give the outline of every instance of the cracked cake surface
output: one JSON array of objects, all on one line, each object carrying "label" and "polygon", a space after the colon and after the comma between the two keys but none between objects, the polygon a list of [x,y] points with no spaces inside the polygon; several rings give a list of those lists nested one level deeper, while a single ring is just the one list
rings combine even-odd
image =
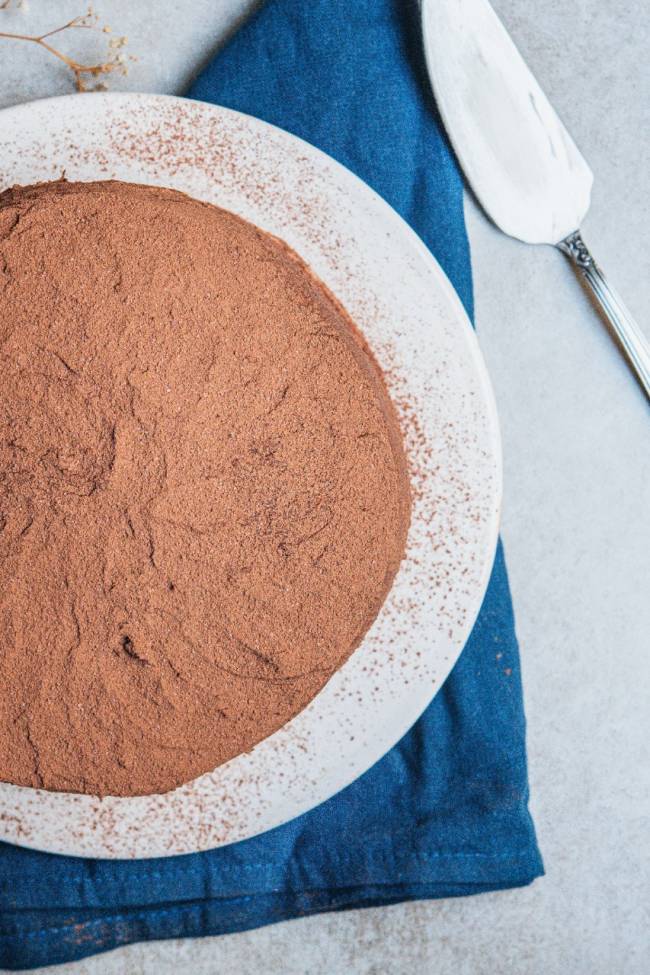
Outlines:
[{"label": "cracked cake surface", "polygon": [[26,786],[99,795],[136,795],[169,791],[251,748],[301,711],[359,644],[386,597],[403,554],[409,518],[409,487],[398,424],[378,367],[362,337],[336,300],[286,244],[229,212],[169,190],[117,182],[79,183],[58,182],[8,189],[0,198],[0,780]]}]

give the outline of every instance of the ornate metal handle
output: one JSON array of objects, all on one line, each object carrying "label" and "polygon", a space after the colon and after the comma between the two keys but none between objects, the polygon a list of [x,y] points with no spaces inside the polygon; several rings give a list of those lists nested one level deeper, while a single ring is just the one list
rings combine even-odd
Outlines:
[{"label": "ornate metal handle", "polygon": [[583,240],[580,231],[576,231],[563,240],[557,245],[569,258],[585,279],[616,335],[649,400],[650,400],[650,345],[632,316],[615,290],[609,285]]}]

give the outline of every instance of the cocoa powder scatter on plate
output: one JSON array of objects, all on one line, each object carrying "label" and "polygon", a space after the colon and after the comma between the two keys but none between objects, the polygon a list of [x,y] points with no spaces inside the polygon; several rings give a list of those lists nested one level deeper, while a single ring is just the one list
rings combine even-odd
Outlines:
[{"label": "cocoa powder scatter on plate", "polygon": [[377,365],[343,309],[286,244],[228,212],[169,190],[115,182],[73,183],[59,182],[8,190],[0,196],[0,780],[22,785],[98,795],[137,795],[169,791],[245,751],[287,722],[307,704],[355,648],[380,609],[403,555],[409,516],[409,488],[399,429]]}]

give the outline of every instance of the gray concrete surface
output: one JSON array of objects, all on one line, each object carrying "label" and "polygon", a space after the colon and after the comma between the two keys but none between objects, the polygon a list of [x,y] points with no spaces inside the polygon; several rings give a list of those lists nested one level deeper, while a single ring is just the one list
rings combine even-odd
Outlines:
[{"label": "gray concrete surface", "polygon": [[[650,668],[650,410],[559,253],[510,241],[492,228],[468,198],[467,215],[473,253],[479,335],[496,391],[504,437],[506,485],[503,526],[521,643],[528,717],[532,804],[548,875],[527,889],[468,898],[322,916],[225,938],[138,945],[56,971],[72,975],[264,973],[282,975],[449,975],[641,975],[647,971],[650,942],[650,774],[648,697]],[[649,332],[650,79],[647,56],[650,28],[645,6],[634,1],[500,0],[495,4],[596,172],[592,212],[585,223],[585,237]],[[177,92],[251,5],[251,0],[159,0],[155,3],[97,0],[99,11],[140,58],[127,79],[115,79],[110,87]],[[38,50],[0,41],[0,105],[67,91],[71,86],[66,71]],[[0,13],[1,23],[29,29],[53,25],[84,10],[75,0],[32,0],[26,13]],[[85,55],[103,41],[84,31],[66,42]]]}]

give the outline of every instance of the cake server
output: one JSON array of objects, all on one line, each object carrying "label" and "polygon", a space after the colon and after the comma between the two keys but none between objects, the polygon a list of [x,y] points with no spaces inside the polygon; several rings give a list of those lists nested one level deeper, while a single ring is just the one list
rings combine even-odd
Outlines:
[{"label": "cake server", "polygon": [[567,256],[588,287],[615,334],[649,400],[650,396],[650,345],[616,291],[611,287],[583,240],[580,227],[589,207],[593,174],[487,0],[422,0],[422,25],[427,66],[438,108],[458,159],[468,181],[485,212],[502,231],[525,242],[554,245]]}]

